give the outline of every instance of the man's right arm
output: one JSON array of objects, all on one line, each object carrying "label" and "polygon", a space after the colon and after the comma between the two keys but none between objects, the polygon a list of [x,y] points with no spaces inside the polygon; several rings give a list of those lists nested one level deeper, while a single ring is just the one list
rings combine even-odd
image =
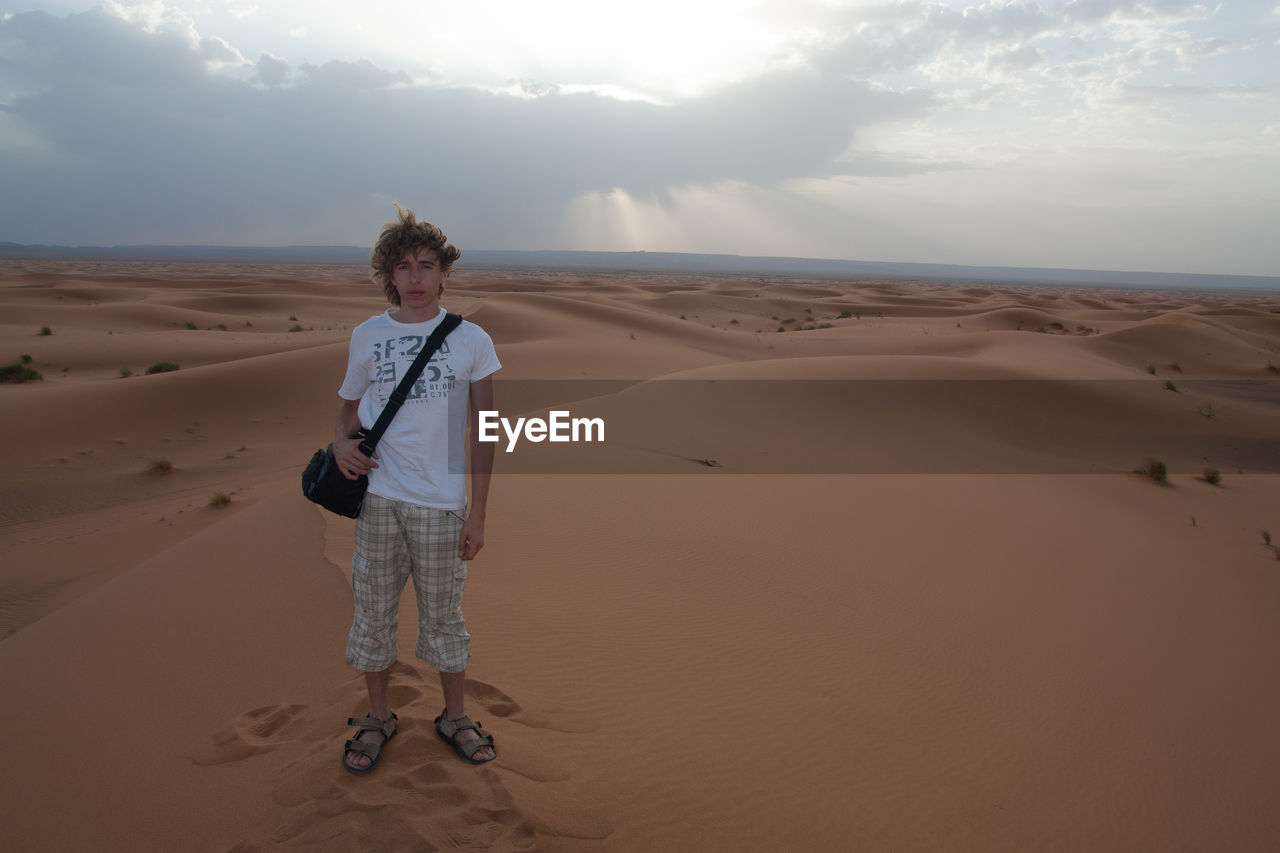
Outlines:
[{"label": "man's right arm", "polygon": [[359,440],[348,437],[362,428],[358,414],[359,400],[343,400],[335,424],[335,437],[333,443],[334,456],[342,473],[349,479],[355,480],[361,475],[367,475],[372,468],[378,467],[375,461],[377,454],[371,459],[358,449]]}]

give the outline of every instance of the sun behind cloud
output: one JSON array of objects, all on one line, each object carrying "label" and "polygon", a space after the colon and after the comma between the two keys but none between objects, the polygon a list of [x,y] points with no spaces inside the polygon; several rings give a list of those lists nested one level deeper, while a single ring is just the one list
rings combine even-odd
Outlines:
[{"label": "sun behind cloud", "polygon": [[[499,84],[507,80],[530,80],[542,85],[609,87],[658,99],[694,96],[784,63],[786,44],[796,35],[791,28],[778,26],[774,4],[733,0],[653,0],[643,3],[572,0],[404,3],[396,0],[368,0],[355,9],[347,2],[285,2],[264,3],[252,17],[227,8],[217,16],[262,41],[306,27],[308,49],[323,45],[342,59],[364,58],[395,64],[409,73],[462,84]],[[201,21],[211,14],[209,5],[181,2],[167,4]],[[283,56],[286,48],[275,42],[268,52]],[[159,3],[147,3],[152,15]]]},{"label": "sun behind cloud", "polygon": [[0,208],[0,238],[17,242],[138,243],[343,243],[359,239],[395,199],[428,209],[470,247],[707,251],[923,262],[1275,274],[1280,100],[1273,81],[1280,41],[1280,15],[1248,4],[1204,5],[1193,0],[651,0],[645,3],[574,0],[367,0],[359,6],[327,0],[27,0],[39,8],[0,18],[6,65],[0,103],[0,183],[14,202]]}]

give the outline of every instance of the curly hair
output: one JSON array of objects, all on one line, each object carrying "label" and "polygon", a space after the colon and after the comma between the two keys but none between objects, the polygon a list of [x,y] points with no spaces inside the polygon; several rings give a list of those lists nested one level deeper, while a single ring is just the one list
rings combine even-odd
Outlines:
[{"label": "curly hair", "polygon": [[405,255],[425,248],[435,253],[438,262],[443,270],[448,271],[461,255],[461,251],[448,242],[446,236],[440,228],[429,222],[417,220],[413,211],[396,205],[397,221],[386,223],[371,254],[370,263],[374,282],[381,286],[388,300],[394,305],[400,306],[399,294],[393,282],[393,271],[395,266]]}]

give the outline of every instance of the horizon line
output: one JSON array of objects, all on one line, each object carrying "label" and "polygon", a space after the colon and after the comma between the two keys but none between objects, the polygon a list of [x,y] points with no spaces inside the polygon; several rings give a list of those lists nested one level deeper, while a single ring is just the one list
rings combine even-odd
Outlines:
[{"label": "horizon line", "polygon": [[[1192,272],[986,264],[862,260],[779,255],[748,255],[737,253],[682,252],[646,250],[503,249],[467,249],[458,265],[511,266],[650,272],[774,275],[784,277],[829,277],[878,275],[882,277],[972,281],[992,279],[1005,283],[1111,285],[1125,287],[1205,287],[1213,280],[1245,288],[1246,292],[1280,290],[1280,275]],[[0,240],[0,259],[145,261],[162,259],[216,262],[249,261],[284,263],[366,263],[371,247],[342,244],[299,244],[256,246],[233,244],[134,244],[94,245],[26,244]],[[637,258],[648,262],[639,265],[619,262]],[[1145,284],[1134,279],[1154,279]]]}]

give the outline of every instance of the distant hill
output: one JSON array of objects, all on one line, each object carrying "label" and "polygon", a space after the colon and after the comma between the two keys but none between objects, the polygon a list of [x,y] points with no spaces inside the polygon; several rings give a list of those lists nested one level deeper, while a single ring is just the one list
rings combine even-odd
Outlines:
[{"label": "distant hill", "polygon": [[[662,252],[466,250],[458,267],[503,267],[582,271],[628,271],[835,279],[881,279],[1032,284],[1180,290],[1280,293],[1280,277],[951,265]],[[369,248],[351,246],[295,246],[273,247],[203,246],[122,246],[100,247],[28,245],[0,242],[0,259],[34,259],[189,262],[368,264]]]},{"label": "distant hill", "polygon": [[347,246],[295,246],[273,247],[210,246],[193,245],[181,246],[153,246],[147,245],[99,247],[95,246],[26,245],[9,242],[0,242],[0,258],[115,261],[233,262],[240,263],[368,263],[370,249]]}]

